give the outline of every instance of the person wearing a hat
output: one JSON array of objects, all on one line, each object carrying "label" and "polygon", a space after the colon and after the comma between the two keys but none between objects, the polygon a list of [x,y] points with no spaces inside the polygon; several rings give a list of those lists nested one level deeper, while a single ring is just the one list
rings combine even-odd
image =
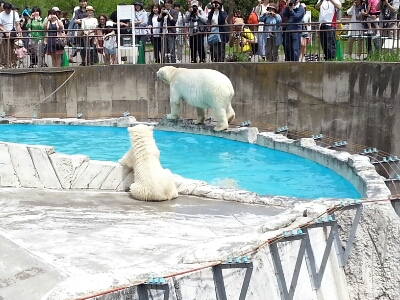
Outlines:
[{"label": "person wearing a hat", "polygon": [[301,6],[299,0],[289,0],[281,16],[287,18],[287,25],[285,26],[286,30],[284,34],[285,61],[299,61],[300,53],[300,49],[302,29],[302,20],[305,13],[305,10],[303,6]]},{"label": "person wearing a hat", "polygon": [[86,62],[85,60],[86,65],[90,64],[91,65],[98,63],[98,53],[96,48],[94,44],[96,30],[98,26],[98,20],[94,16],[94,8],[91,6],[87,6],[86,9],[87,16],[81,20],[81,28],[84,34],[84,43],[86,47]]},{"label": "person wearing a hat", "polygon": [[211,26],[212,24],[211,30],[212,34],[219,33],[219,41],[214,44],[210,45],[210,49],[211,59],[212,62],[223,62],[225,59],[225,45],[229,40],[230,38],[228,33],[229,29],[225,26],[227,19],[227,13],[222,10],[222,0],[212,0],[211,5],[211,9],[208,15],[208,21]]},{"label": "person wearing a hat", "polygon": [[15,41],[14,55],[15,53],[17,60],[17,68],[25,68],[25,58],[28,53],[27,49],[25,48],[24,43],[21,39]]},{"label": "person wearing a hat", "polygon": [[118,63],[116,61],[116,51],[117,41],[114,28],[113,29],[114,23],[110,20],[106,22],[106,24],[105,35],[103,36],[104,40],[104,61],[106,65],[114,64]]},{"label": "person wearing a hat", "polygon": [[278,62],[278,51],[279,45],[281,45],[283,41],[283,38],[280,26],[282,22],[281,16],[277,13],[278,7],[276,3],[271,3],[267,5],[267,10],[261,17],[260,15],[259,21],[264,24],[263,30],[265,33],[266,41],[265,45],[266,49],[264,50],[266,61],[273,62]]},{"label": "person wearing a hat", "polygon": [[176,63],[175,44],[176,36],[172,34],[176,33],[176,23],[178,19],[178,11],[172,8],[173,3],[172,0],[166,0],[164,9],[162,9],[161,16],[156,20],[162,23],[163,33],[169,33],[164,36],[163,45],[162,50],[163,48],[163,57],[165,56],[170,57],[170,63]]},{"label": "person wearing a hat", "polygon": [[189,29],[189,45],[190,49],[191,63],[198,63],[197,57],[199,57],[199,62],[203,64],[206,60],[206,54],[204,46],[205,27],[204,26],[207,22],[207,16],[199,4],[197,0],[193,0],[188,10],[185,14],[185,22]]},{"label": "person wearing a hat", "polygon": [[256,42],[253,34],[249,28],[245,26],[243,18],[236,18],[233,25],[233,31],[230,38],[229,42],[229,46],[234,49],[232,55],[229,55],[227,61],[250,61],[252,54],[252,45]]},{"label": "person wearing a hat", "polygon": [[135,42],[137,45],[141,41],[143,46],[145,45],[147,40],[148,30],[146,29],[148,25],[148,15],[144,8],[143,4],[141,0],[137,0],[134,2],[135,10],[135,18],[134,22],[135,26]]}]

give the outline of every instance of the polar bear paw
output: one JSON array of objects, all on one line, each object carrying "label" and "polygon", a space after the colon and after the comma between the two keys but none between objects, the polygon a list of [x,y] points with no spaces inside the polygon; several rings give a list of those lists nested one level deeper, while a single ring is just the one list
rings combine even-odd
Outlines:
[{"label": "polar bear paw", "polygon": [[167,117],[167,119],[172,120],[178,119],[176,118],[179,116],[175,115],[169,114],[165,117]]},{"label": "polar bear paw", "polygon": [[227,125],[223,125],[217,124],[218,125],[214,127],[214,131],[222,131],[228,129],[228,126]]}]

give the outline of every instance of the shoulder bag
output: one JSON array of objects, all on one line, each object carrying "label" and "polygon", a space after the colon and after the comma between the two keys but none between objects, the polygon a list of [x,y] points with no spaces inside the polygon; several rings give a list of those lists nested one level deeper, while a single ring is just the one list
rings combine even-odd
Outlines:
[{"label": "shoulder bag", "polygon": [[213,27],[211,30],[210,34],[208,34],[207,41],[208,45],[214,45],[221,41],[219,30],[219,28],[217,27]]}]

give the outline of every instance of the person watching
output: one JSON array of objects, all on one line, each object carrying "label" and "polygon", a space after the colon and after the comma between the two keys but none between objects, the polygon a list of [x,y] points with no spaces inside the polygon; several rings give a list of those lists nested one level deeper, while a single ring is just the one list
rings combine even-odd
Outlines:
[{"label": "person watching", "polygon": [[233,56],[226,60],[231,61],[237,61],[241,60],[246,61],[250,61],[252,56],[252,48],[251,44],[255,44],[255,39],[253,34],[249,28],[245,26],[243,18],[236,18],[233,27],[233,31],[230,38],[229,42],[229,46],[233,49]]},{"label": "person watching", "polygon": [[135,39],[136,39],[135,43],[137,44],[141,41],[143,46],[145,46],[147,39],[148,30],[146,29],[148,25],[148,15],[144,8],[143,2],[140,0],[138,0],[133,3],[135,8],[135,15],[134,19],[135,31]]},{"label": "person watching", "polygon": [[3,6],[4,11],[0,13],[0,30],[3,34],[2,42],[0,45],[0,54],[2,63],[9,68],[16,63],[16,57],[13,51],[14,45],[15,35],[14,29],[18,32],[18,36],[21,36],[21,30],[18,13],[12,10],[12,5],[9,3],[5,3]]},{"label": "person watching", "polygon": [[380,0],[376,6],[376,10],[380,10],[380,13],[379,20],[383,22],[381,22],[382,32],[382,36],[390,37],[393,38],[394,34],[394,29],[396,26],[397,14],[399,9],[400,1],[398,0]]},{"label": "person watching", "polygon": [[324,52],[325,60],[331,60],[335,59],[336,55],[336,39],[335,35],[336,23],[336,10],[340,10],[342,6],[339,0],[319,0],[315,6],[316,9],[320,11],[319,20],[320,24],[320,35],[319,33],[322,48]]},{"label": "person watching", "polygon": [[82,24],[82,20],[87,17],[86,6],[87,8],[87,0],[79,0],[79,9],[76,10],[74,16],[74,23],[77,24],[79,30],[77,33],[78,38],[77,39],[77,43],[81,48],[80,50],[81,62],[80,66],[85,66],[86,64],[86,53],[85,42],[85,38],[83,38],[83,31],[81,26]]},{"label": "person watching", "polygon": [[175,48],[175,42],[176,36],[172,34],[177,32],[175,27],[178,17],[178,11],[172,8],[172,4],[173,6],[172,0],[168,0],[165,2],[165,6],[161,13],[161,16],[157,20],[158,22],[162,22],[163,30],[163,34],[167,33],[165,38],[166,42],[166,47],[163,48],[167,51],[164,51],[163,56],[168,53],[170,56],[170,63],[176,63]]},{"label": "person watching", "polygon": [[285,55],[287,61],[299,61],[301,40],[302,26],[302,20],[305,13],[305,10],[303,6],[301,6],[299,0],[288,0],[282,15],[283,17],[287,18],[286,30],[284,33],[284,47],[286,51]]},{"label": "person watching", "polygon": [[210,45],[211,61],[214,62],[221,62],[225,61],[225,45],[229,40],[229,34],[227,34],[229,29],[225,26],[227,18],[227,14],[222,8],[222,0],[213,0],[211,3],[211,9],[208,15],[208,22],[211,26],[211,32],[219,32],[220,39],[216,44]]},{"label": "person watching", "polygon": [[204,63],[206,59],[206,55],[204,45],[204,37],[205,25],[207,21],[207,16],[205,12],[199,6],[199,2],[195,0],[191,1],[191,5],[189,9],[185,15],[185,23],[189,28],[189,43],[191,59],[191,63],[197,63],[197,57],[199,57],[200,63]]}]

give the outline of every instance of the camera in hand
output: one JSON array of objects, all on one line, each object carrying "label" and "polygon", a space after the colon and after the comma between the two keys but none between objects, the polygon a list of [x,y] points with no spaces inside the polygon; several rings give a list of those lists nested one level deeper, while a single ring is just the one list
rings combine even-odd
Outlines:
[{"label": "camera in hand", "polygon": [[289,2],[289,6],[293,6],[295,4],[296,0],[290,0]]},{"label": "camera in hand", "polygon": [[163,9],[162,12],[163,16],[164,15],[168,14],[168,10],[167,9]]}]

